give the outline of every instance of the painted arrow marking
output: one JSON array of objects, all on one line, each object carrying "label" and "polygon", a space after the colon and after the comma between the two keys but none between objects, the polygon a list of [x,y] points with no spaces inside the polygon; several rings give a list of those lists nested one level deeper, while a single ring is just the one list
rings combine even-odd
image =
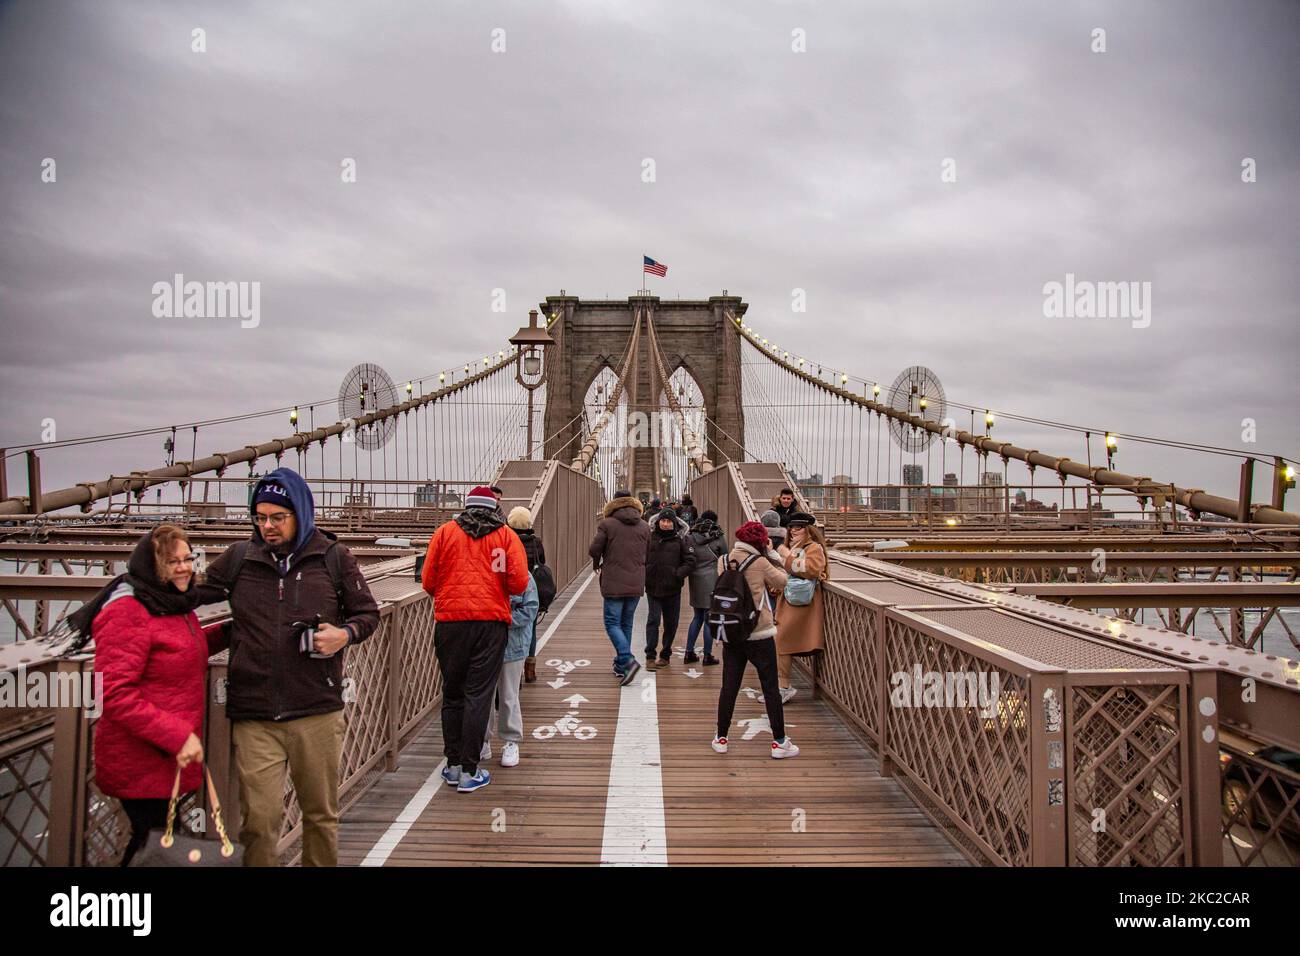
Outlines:
[{"label": "painted arrow marking", "polygon": [[559,689],[570,684],[562,675],[554,680],[546,683],[554,689]]},{"label": "painted arrow marking", "polygon": [[[742,740],[750,740],[762,732],[771,734],[771,727],[767,715],[738,720],[736,725],[746,727]],[[791,723],[786,723],[787,729],[797,726]]]},{"label": "painted arrow marking", "polygon": [[759,692],[750,687],[743,687],[740,692],[744,694],[750,699],[755,699],[759,696]]},{"label": "painted arrow marking", "polygon": [[575,693],[563,701],[576,711],[579,707],[581,703],[589,702],[588,699],[579,694]]},{"label": "painted arrow marking", "polygon": [[695,679],[703,676],[702,672],[698,671],[693,667],[684,672],[686,677],[690,678]]}]

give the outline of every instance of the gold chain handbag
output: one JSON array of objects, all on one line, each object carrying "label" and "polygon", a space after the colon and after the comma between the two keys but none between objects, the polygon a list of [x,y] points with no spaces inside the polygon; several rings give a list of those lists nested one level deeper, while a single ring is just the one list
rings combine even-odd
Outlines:
[{"label": "gold chain handbag", "polygon": [[130,862],[130,867],[242,867],[243,847],[230,840],[226,832],[219,799],[210,773],[205,764],[204,773],[211,806],[211,818],[219,836],[219,842],[203,839],[184,832],[177,834],[175,828],[182,769],[178,767],[168,808],[165,828],[151,830],[146,841]]}]

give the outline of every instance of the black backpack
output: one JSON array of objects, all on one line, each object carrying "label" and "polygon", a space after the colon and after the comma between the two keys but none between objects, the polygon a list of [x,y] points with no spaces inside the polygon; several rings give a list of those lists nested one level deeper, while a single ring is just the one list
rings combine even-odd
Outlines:
[{"label": "black backpack", "polygon": [[557,590],[555,581],[551,570],[544,564],[536,564],[531,572],[538,591],[539,605],[539,614],[544,613],[549,609],[556,595]]},{"label": "black backpack", "polygon": [[754,602],[751,590],[744,576],[745,569],[761,556],[753,555],[740,564],[733,560],[728,560],[726,568],[718,578],[713,591],[706,621],[714,630],[717,637],[725,643],[747,640],[755,625],[758,617],[758,610]]}]

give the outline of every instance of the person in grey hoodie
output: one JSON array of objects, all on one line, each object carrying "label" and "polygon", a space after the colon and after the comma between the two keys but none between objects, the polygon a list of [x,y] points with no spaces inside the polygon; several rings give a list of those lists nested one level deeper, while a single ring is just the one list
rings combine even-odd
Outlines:
[{"label": "person in grey hoodie", "polygon": [[713,589],[718,576],[718,559],[727,553],[726,537],[716,523],[717,514],[707,509],[691,529],[690,536],[695,551],[696,563],[689,579],[690,602],[694,615],[688,629],[684,662],[690,664],[700,660],[695,651],[696,640],[702,629],[704,636],[704,665],[716,665],[721,662],[712,654],[713,636],[707,620],[707,614],[711,604]]},{"label": "person in grey hoodie", "polygon": [[620,491],[605,507],[589,550],[594,569],[600,576],[601,593],[604,600],[604,626],[616,653],[614,672],[624,686],[630,684],[641,667],[631,651],[635,610],[645,589],[645,570],[647,547],[652,530],[642,519],[642,506],[639,500],[625,491]]}]

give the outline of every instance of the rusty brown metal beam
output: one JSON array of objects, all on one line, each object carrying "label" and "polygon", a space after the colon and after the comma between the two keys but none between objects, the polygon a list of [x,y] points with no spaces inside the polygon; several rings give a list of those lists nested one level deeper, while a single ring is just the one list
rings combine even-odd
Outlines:
[{"label": "rusty brown metal beam", "polygon": [[[44,493],[39,489],[39,461],[34,466],[35,452],[29,452],[29,489],[34,489],[37,495],[35,503],[30,498],[12,498],[0,502],[0,515],[37,515],[75,506],[87,506],[94,501],[129,492],[140,493],[153,486],[209,472],[221,473],[232,464],[252,462],[268,455],[279,455],[288,450],[307,447],[314,443],[324,441],[347,430],[350,422],[342,421],[328,426],[259,444],[147,471],[133,472],[130,477],[112,477],[104,481],[80,483],[75,487]],[[481,381],[515,362],[513,354],[460,382],[352,420],[353,426],[357,428],[394,417],[435,402]]]},{"label": "rusty brown metal beam", "polygon": [[1225,582],[1085,583],[1032,583],[1008,585],[1012,592],[1052,601],[1068,602],[1072,607],[1089,608],[1245,608],[1300,607],[1300,584],[1290,583],[1248,582]]},{"label": "rusty brown metal beam", "polygon": [[[1091,551],[1072,552],[1068,551],[898,551],[872,552],[874,558],[905,566],[938,567],[975,567],[1000,566],[1020,568],[1049,567],[1057,569],[1075,567],[1088,570],[1095,558]],[[1107,551],[1105,558],[1107,567],[1208,567],[1241,568],[1273,567],[1300,569],[1300,551],[1118,551],[1114,553]],[[0,545],[0,556],[5,553]]]},{"label": "rusty brown metal beam", "polygon": [[[738,332],[771,361],[802,380],[845,401],[912,426],[972,447],[983,454],[994,453],[1005,459],[1016,459],[1034,468],[1042,467],[1056,472],[1063,478],[1074,477],[1102,487],[1118,487],[1139,497],[1167,496],[1190,511],[1208,513],[1235,519],[1239,517],[1242,508],[1237,500],[1208,494],[1198,489],[1182,488],[1167,482],[1154,482],[1148,477],[1135,476],[1058,457],[963,431],[945,433],[942,425],[900,411],[826,382],[792,365],[761,344],[732,314],[727,312]],[[1300,515],[1263,504],[1250,506],[1250,520],[1257,523],[1300,525]]]}]

